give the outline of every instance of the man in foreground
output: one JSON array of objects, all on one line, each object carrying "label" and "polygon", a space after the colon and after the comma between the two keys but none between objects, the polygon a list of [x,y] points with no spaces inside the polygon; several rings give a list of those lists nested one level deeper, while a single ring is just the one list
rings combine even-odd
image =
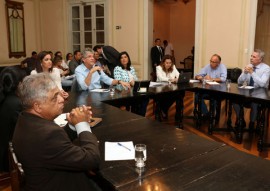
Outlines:
[{"label": "man in foreground", "polygon": [[[13,139],[14,150],[25,172],[25,177],[26,181],[25,188],[27,190],[99,190],[96,184],[86,175],[88,171],[93,171],[98,168],[100,160],[97,138],[92,133],[88,122],[92,115],[90,107],[84,106],[73,109],[67,116],[68,125],[63,128],[54,123],[54,119],[63,112],[64,104],[64,100],[57,86],[48,74],[40,73],[39,74],[31,75],[25,78],[19,86],[19,94],[24,110],[20,115],[17,122]],[[72,142],[76,137],[79,141],[79,146],[75,146]]]}]

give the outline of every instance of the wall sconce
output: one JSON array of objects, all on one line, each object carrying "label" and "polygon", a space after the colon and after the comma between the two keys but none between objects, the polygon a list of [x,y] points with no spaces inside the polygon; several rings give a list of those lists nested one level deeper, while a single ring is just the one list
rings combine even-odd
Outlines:
[{"label": "wall sconce", "polygon": [[186,4],[191,1],[189,0],[182,0],[183,3]]}]

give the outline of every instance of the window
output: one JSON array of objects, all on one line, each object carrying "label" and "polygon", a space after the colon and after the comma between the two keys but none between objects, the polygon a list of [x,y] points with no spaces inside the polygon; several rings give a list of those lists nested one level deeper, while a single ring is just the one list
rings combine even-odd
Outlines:
[{"label": "window", "polygon": [[93,48],[96,45],[104,45],[105,43],[105,13],[104,9],[105,5],[103,2],[96,3],[92,2],[87,2],[89,3],[82,3],[72,4],[71,7],[71,26],[72,24],[71,31],[71,39],[72,49],[73,51],[78,50],[82,50],[87,47]]}]

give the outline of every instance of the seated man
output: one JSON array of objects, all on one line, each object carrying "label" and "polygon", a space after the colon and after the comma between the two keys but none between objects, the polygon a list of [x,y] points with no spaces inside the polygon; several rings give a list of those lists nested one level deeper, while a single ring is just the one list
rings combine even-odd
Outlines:
[{"label": "seated man", "polygon": [[[270,67],[267,64],[263,63],[263,59],[265,54],[262,50],[256,49],[252,54],[250,60],[250,64],[247,65],[244,69],[242,73],[239,77],[238,80],[238,84],[243,84],[251,86],[253,86],[256,88],[260,87],[264,88],[268,88],[269,84],[270,71]],[[250,108],[251,106],[250,118],[249,129],[252,131],[254,128],[254,123],[257,117],[257,108],[258,104],[252,103],[251,102]],[[233,106],[237,116],[236,125],[238,125],[239,114],[240,108],[238,104],[233,104]],[[244,125],[245,127],[245,122]]]},{"label": "seated man", "polygon": [[[214,54],[211,58],[210,60],[210,64],[207,65],[203,68],[202,69],[199,74],[196,75],[195,78],[196,79],[203,81],[204,80],[208,80],[218,82],[225,82],[227,77],[227,69],[225,65],[221,63],[221,58],[218,54]],[[202,114],[206,116],[208,115],[208,110],[203,100],[201,105],[202,113]],[[195,99],[196,103],[198,99],[198,95],[196,95]],[[209,95],[202,95],[202,99],[203,98]]]},{"label": "seated man", "polygon": [[80,65],[76,68],[75,73],[78,84],[80,89],[83,90],[90,90],[95,89],[102,88],[101,83],[102,82],[110,86],[111,85],[115,85],[120,84],[128,89],[130,88],[130,84],[127,82],[125,82],[118,80],[113,79],[109,77],[105,74],[100,66],[95,66],[94,50],[90,49],[85,49],[82,56],[82,60],[83,64]]},{"label": "seated man", "polygon": [[[87,176],[87,172],[95,170],[99,167],[100,159],[100,155],[98,147],[98,140],[92,132],[88,122],[92,116],[91,107],[84,106],[75,108],[66,116],[69,124],[63,128],[54,123],[54,119],[63,112],[64,104],[64,99],[61,95],[60,91],[50,76],[44,73],[40,73],[27,76],[19,86],[19,96],[25,109],[19,116],[13,138],[13,144],[15,152],[24,169],[26,182],[24,190],[100,190],[98,186]],[[79,141],[79,146],[74,145],[72,142],[76,137]]]}]

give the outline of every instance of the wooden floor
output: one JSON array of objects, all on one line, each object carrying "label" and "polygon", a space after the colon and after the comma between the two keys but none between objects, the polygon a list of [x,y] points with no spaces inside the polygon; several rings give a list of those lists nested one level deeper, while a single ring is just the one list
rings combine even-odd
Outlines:
[{"label": "wooden floor", "polygon": [[[270,148],[266,148],[261,152],[257,152],[257,144],[258,136],[254,133],[255,134],[250,134],[247,132],[244,133],[243,140],[242,144],[237,144],[233,133],[225,132],[215,132],[214,131],[212,135],[208,135],[208,121],[203,121],[202,125],[200,129],[196,129],[194,119],[192,118],[194,105],[193,102],[194,93],[190,92],[186,92],[184,100],[184,118],[183,122],[184,126],[184,130],[189,131],[193,133],[211,140],[222,142],[239,150],[250,154],[264,158],[270,160]],[[175,103],[170,109],[168,115],[168,120],[161,122],[167,124],[176,126],[174,121],[175,109]],[[220,118],[219,127],[226,127],[227,117],[224,110],[225,102],[221,104],[222,106]],[[154,120],[153,107],[153,102],[154,101],[150,100],[147,110],[146,117]],[[245,120],[248,125],[249,119],[249,110],[245,110]],[[268,137],[268,142],[270,142],[270,137],[269,132],[266,132],[266,141]],[[235,119],[235,113],[233,112],[232,119],[234,125]]]}]

